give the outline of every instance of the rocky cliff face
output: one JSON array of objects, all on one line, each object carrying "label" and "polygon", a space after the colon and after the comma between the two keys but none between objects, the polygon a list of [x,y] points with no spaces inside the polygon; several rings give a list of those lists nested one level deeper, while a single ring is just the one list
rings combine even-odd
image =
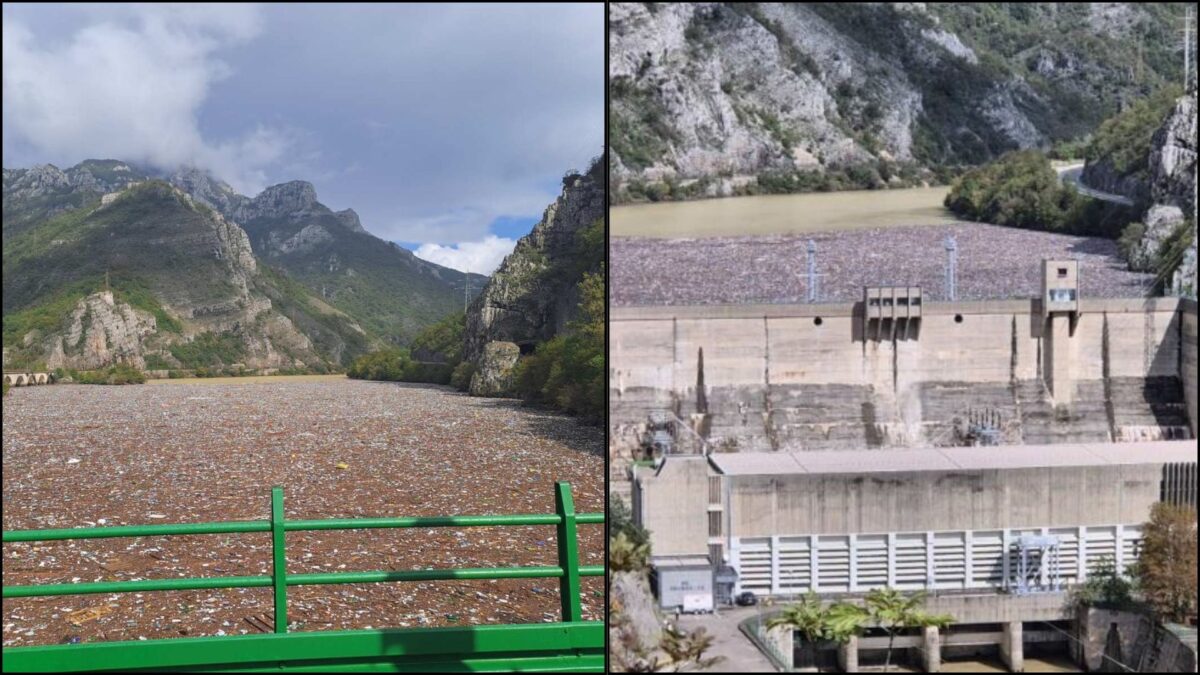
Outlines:
[{"label": "rocky cliff face", "polygon": [[[417,258],[409,251],[367,233],[354,209],[334,211],[319,201],[315,187],[307,181],[293,181],[271,186],[252,198],[237,194],[230,186],[201,171],[191,169],[175,173],[170,181],[241,227],[248,233],[255,255],[284,272],[333,307],[354,319],[375,337],[387,343],[405,343],[422,328],[433,323],[460,306],[468,275]],[[469,279],[471,289],[480,289],[487,277],[472,274]]]},{"label": "rocky cliff face", "polygon": [[522,354],[559,333],[576,314],[579,300],[576,286],[587,261],[579,261],[580,232],[605,215],[606,204],[604,178],[605,162],[599,161],[586,174],[568,178],[558,199],[545,210],[542,218],[529,234],[519,240],[513,252],[503,262],[471,305],[466,316],[464,358],[476,364],[476,373],[472,383],[472,394],[493,395],[504,393],[487,383],[503,382],[516,358],[498,358],[502,355],[513,356],[512,349],[493,348],[495,358],[483,358],[490,343],[513,343]]},{"label": "rocky cliff face", "polygon": [[29,225],[81,207],[101,195],[117,193],[130,185],[148,179],[145,172],[126,163],[114,160],[88,160],[64,171],[51,164],[40,165],[27,169],[3,169],[3,189],[4,229],[6,236],[15,234]]},{"label": "rocky cliff face", "polygon": [[[1053,141],[1081,136],[1114,111],[1118,99],[1164,77],[1147,65],[1138,84],[1129,80],[1127,54],[1131,31],[1138,26],[1165,26],[1169,18],[1127,2],[1113,7],[1059,2],[1019,7],[997,3],[620,3],[610,4],[610,67],[612,167],[616,202],[636,198],[647,184],[667,184],[692,196],[723,196],[771,172],[819,171],[858,166],[876,168],[879,162],[911,163],[919,167],[982,163],[1012,148],[1046,147]],[[889,171],[871,179],[890,182]]]},{"label": "rocky cliff face", "polygon": [[[1194,296],[1196,287],[1196,191],[1197,125],[1196,94],[1192,93],[1179,98],[1153,135],[1147,163],[1148,171],[1140,173],[1136,183],[1136,192],[1148,206],[1142,218],[1143,227],[1141,238],[1128,249],[1130,267],[1158,272],[1165,265],[1169,268],[1179,263],[1167,285],[1181,293]],[[1178,237],[1185,222],[1191,222],[1190,246],[1169,251],[1173,238]],[[1172,260],[1162,260],[1163,255],[1171,256]]]},{"label": "rocky cliff face", "polygon": [[[48,368],[99,369],[115,363],[127,363],[140,369],[145,367],[146,342],[157,332],[156,318],[148,312],[137,310],[127,303],[115,301],[112,292],[97,292],[79,300],[66,323],[64,332],[44,338],[45,362]],[[26,334],[27,341],[32,341],[37,334]]]},{"label": "rocky cliff face", "polygon": [[[1191,220],[1191,245],[1184,250],[1178,269],[1174,273],[1171,286],[1182,294],[1195,297],[1197,285],[1197,217],[1195,196],[1197,188],[1197,98],[1194,92],[1180,98],[1171,114],[1154,135],[1150,160],[1151,181],[1150,190],[1152,199],[1159,208],[1177,208],[1178,215],[1173,214],[1171,227],[1178,227],[1180,221]],[[1149,221],[1146,234],[1150,234]]]},{"label": "rocky cliff face", "polygon": [[1080,179],[1083,184],[1096,190],[1127,197],[1140,204],[1147,204],[1150,199],[1150,189],[1145,177],[1140,175],[1123,175],[1114,169],[1109,162],[1088,162],[1081,171]]},{"label": "rocky cliff face", "polygon": [[1194,92],[1177,100],[1173,110],[1153,137],[1150,159],[1150,193],[1153,203],[1175,205],[1185,213],[1194,213],[1196,208],[1195,202],[1197,167],[1197,98]]},{"label": "rocky cliff face", "polygon": [[[262,275],[244,230],[165,181],[145,181],[124,189],[112,198],[91,202],[70,219],[52,218],[6,240],[4,268],[5,347],[11,339],[25,362],[44,361],[48,367],[97,368],[121,361],[146,368],[150,358],[160,367],[195,367],[180,360],[187,351],[177,349],[197,339],[223,339],[226,352],[248,367],[277,367],[315,365],[324,361],[312,344],[274,304],[265,291],[272,283]],[[49,316],[45,308],[78,296],[64,317]],[[100,184],[99,191],[113,186]]]}]

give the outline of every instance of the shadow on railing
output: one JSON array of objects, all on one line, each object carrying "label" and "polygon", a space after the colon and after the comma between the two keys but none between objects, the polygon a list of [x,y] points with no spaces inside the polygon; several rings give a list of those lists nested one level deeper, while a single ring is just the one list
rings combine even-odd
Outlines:
[{"label": "shadow on railing", "polygon": [[[274,634],[187,638],[4,648],[3,672],[54,672],[156,670],[207,671],[257,669],[309,671],[386,671],[390,672],[552,670],[557,671],[604,671],[604,623],[582,619],[580,578],[605,574],[603,565],[580,566],[576,525],[604,523],[604,513],[575,513],[569,483],[556,483],[556,514],[285,520],[282,487],[272,488],[271,520],[17,531],[3,532],[3,543],[104,538],[271,532],[273,570],[271,575],[10,586],[3,586],[3,598],[38,597],[83,594],[269,587],[273,589]],[[287,633],[287,586],[504,578],[556,578],[560,579],[561,623],[420,629],[388,629]],[[558,566],[547,566],[290,574],[286,573],[285,532],[293,531],[535,525],[556,525]]]}]

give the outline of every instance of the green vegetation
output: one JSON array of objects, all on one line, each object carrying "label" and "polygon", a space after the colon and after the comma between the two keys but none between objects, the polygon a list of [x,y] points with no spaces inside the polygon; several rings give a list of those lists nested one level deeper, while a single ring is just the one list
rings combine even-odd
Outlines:
[{"label": "green vegetation", "polygon": [[1029,150],[1007,153],[994,162],[967,172],[955,181],[945,200],[945,206],[958,215],[971,220],[1021,228],[1109,238],[1117,238],[1133,218],[1133,212],[1130,208],[1082,197],[1071,187],[1062,185],[1048,159],[1040,152]]},{"label": "green vegetation", "polygon": [[1158,502],[1152,508],[1150,521],[1145,525],[1141,553],[1137,567],[1137,575],[1141,594],[1163,620],[1183,623],[1197,612],[1197,513],[1193,507]]},{"label": "green vegetation", "polygon": [[144,358],[146,370],[169,370],[173,368],[172,364],[159,354],[147,354]]},{"label": "green vegetation", "polygon": [[290,319],[295,326],[312,341],[317,351],[328,359],[336,367],[347,367],[355,357],[368,352],[372,340],[354,321],[351,317],[334,307],[316,298],[308,288],[292,278],[284,271],[260,262],[258,266],[259,275],[255,283],[257,288],[272,301],[272,307]]},{"label": "green vegetation", "polygon": [[[104,289],[105,282],[103,276],[78,281],[59,288],[51,295],[33,305],[12,313],[5,314],[3,318],[3,341],[5,345],[20,345],[26,334],[35,331],[41,334],[48,334],[60,329],[71,314],[80,300]],[[124,302],[138,309],[154,315],[160,331],[175,333],[181,332],[181,324],[166,312],[140,279],[119,275],[110,277],[109,285],[116,301]]]},{"label": "green vegetation", "polygon": [[191,342],[172,345],[169,350],[184,368],[199,368],[237,363],[245,360],[246,347],[239,334],[206,332],[196,335]]},{"label": "green vegetation", "polygon": [[622,498],[613,494],[610,499],[609,516],[609,530],[612,536],[625,535],[626,539],[636,545],[650,545],[650,533],[643,527],[634,523],[631,511]]},{"label": "green vegetation", "polygon": [[[878,161],[871,163],[820,169],[768,169],[758,174],[755,181],[734,188],[732,196],[748,196],[768,194],[789,194],[848,190],[908,188],[928,184],[947,184],[958,172],[954,168],[946,168],[930,171],[913,162]],[[718,178],[708,177],[685,181],[671,176],[660,182],[646,182],[635,178],[624,181],[618,188],[620,194],[615,197],[616,202],[629,203],[690,200],[706,197]]]},{"label": "green vegetation", "polygon": [[2,383],[3,395],[7,395],[9,391],[10,387],[9,382],[5,381]]},{"label": "green vegetation", "polygon": [[416,382],[438,384],[449,384],[454,368],[450,364],[421,362],[412,360],[409,351],[403,348],[390,348],[372,352],[357,358],[346,372],[349,377],[357,379]]},{"label": "green vegetation", "polygon": [[1091,141],[1090,136],[1082,138],[1069,140],[1062,140],[1055,142],[1052,148],[1047,154],[1050,159],[1059,160],[1079,160],[1085,157],[1086,150]]},{"label": "green vegetation", "polygon": [[1110,166],[1117,176],[1124,178],[1132,176],[1144,181],[1149,179],[1149,158],[1153,136],[1173,107],[1177,98],[1182,95],[1182,89],[1176,85],[1161,88],[1149,97],[1138,100],[1120,113],[1104,121],[1095,132],[1083,153],[1089,163],[1102,162]]},{"label": "green vegetation", "polygon": [[[1190,218],[1179,223],[1168,237],[1162,243],[1154,259],[1152,269],[1155,273],[1156,291],[1161,291],[1168,288],[1176,272],[1179,268],[1188,249],[1193,245],[1196,229],[1193,222]],[[1195,295],[1195,279],[1186,281],[1181,291],[1187,295]]]},{"label": "green vegetation", "polygon": [[64,371],[78,384],[119,385],[130,384],[143,384],[146,380],[145,373],[127,364],[117,364],[106,369],[87,371],[79,371],[68,369]]},{"label": "green vegetation", "polygon": [[968,172],[955,182],[944,204],[955,213],[973,220],[1028,229],[1051,230],[1062,230],[1066,223],[1067,212],[1072,208],[1075,192],[1061,185],[1056,173],[1045,156],[1036,151],[1019,151],[1006,154],[994,162]]},{"label": "green vegetation", "polygon": [[862,606],[846,602],[836,602],[824,607],[819,598],[812,592],[786,608],[768,622],[769,627],[789,626],[802,636],[811,661],[815,656],[815,643],[828,640],[844,642],[853,636],[861,634],[866,626],[878,627],[886,632],[889,638],[884,668],[884,672],[889,671],[895,636],[906,629],[934,626],[945,628],[955,620],[950,615],[933,615],[922,610],[926,596],[922,591],[906,596],[899,591],[889,588],[870,590]]},{"label": "green vegetation", "polygon": [[642,572],[648,569],[650,551],[649,544],[633,542],[625,532],[621,532],[609,540],[609,569],[613,572]]},{"label": "green vegetation", "polygon": [[[340,360],[345,365],[378,343],[407,347],[418,333],[463,305],[463,275],[453,269],[436,269],[399,246],[368,235],[348,232],[334,214],[321,214],[297,221],[289,217],[256,219],[242,224],[249,236],[256,255],[276,269],[272,279],[286,278],[291,288],[280,290],[293,298],[313,297],[317,302],[343,314],[313,312],[313,303],[304,301],[291,311],[304,311],[317,323],[334,321],[345,324],[347,318],[360,326],[365,335],[358,341],[345,330],[329,323],[312,326],[325,334],[324,342],[334,346],[340,340],[347,341]],[[312,224],[332,233],[333,239],[312,247],[305,247],[283,254],[278,252],[277,241],[288,239]],[[473,274],[470,284],[475,291],[482,287],[480,276]]]},{"label": "green vegetation", "polygon": [[433,324],[417,334],[410,344],[410,349],[413,354],[426,360],[442,361],[457,366],[462,357],[465,323],[465,313],[457,312]]},{"label": "green vegetation", "polygon": [[640,86],[632,78],[622,76],[610,79],[611,112],[610,119],[610,135],[613,149],[627,166],[633,169],[643,169],[653,164],[665,155],[671,143],[679,142],[678,134],[670,124],[668,112],[656,93]]},{"label": "green vegetation", "polygon": [[447,317],[425,329],[414,338],[410,348],[388,348],[371,352],[355,359],[346,373],[350,378],[362,379],[414,382],[451,385],[466,391],[473,373],[473,364],[462,361],[463,335],[465,324],[465,314],[460,312]]},{"label": "green vegetation", "polygon": [[517,393],[528,401],[548,403],[593,421],[603,420],[606,401],[606,377],[604,351],[605,327],[604,275],[602,265],[600,273],[587,273],[579,286],[581,316],[569,326],[567,331],[538,346],[533,354],[521,359],[514,370],[513,379]]},{"label": "green vegetation", "polygon": [[1071,593],[1071,604],[1083,604],[1100,608],[1113,609],[1128,609],[1133,606],[1134,582],[1117,571],[1113,557],[1109,555],[1100,559],[1095,570],[1089,572],[1085,582],[1072,588]]},{"label": "green vegetation", "polygon": [[901,630],[931,626],[945,628],[953,622],[953,617],[946,615],[935,615],[927,613],[922,609],[925,599],[925,592],[917,592],[907,597],[899,591],[889,588],[870,590],[865,600],[867,621],[885,631],[889,639],[883,672],[889,672],[895,637]]},{"label": "green vegetation", "polygon": [[461,361],[453,370],[450,379],[449,384],[457,389],[461,391],[465,391],[469,388],[471,380],[476,369],[473,363],[469,361]]},{"label": "green vegetation", "polygon": [[847,602],[836,602],[824,607],[816,593],[811,590],[796,602],[785,607],[780,614],[770,619],[767,624],[769,628],[784,626],[791,627],[803,640],[802,648],[810,651],[810,661],[814,660],[812,651],[816,643],[824,641],[846,642],[853,636],[861,634],[864,624],[869,617],[866,609]]}]

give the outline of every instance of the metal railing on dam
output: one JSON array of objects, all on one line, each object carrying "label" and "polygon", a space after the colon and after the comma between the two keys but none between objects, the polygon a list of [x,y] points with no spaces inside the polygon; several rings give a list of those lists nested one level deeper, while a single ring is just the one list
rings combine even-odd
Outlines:
[{"label": "metal railing on dam", "polygon": [[[604,575],[604,565],[581,566],[577,538],[577,524],[604,524],[604,513],[576,513],[569,483],[556,483],[555,514],[535,514],[295,520],[284,519],[283,488],[273,487],[270,520],[11,531],[3,531],[3,543],[129,537],[257,533],[272,534],[272,575],[161,579],[135,581],[3,586],[3,599],[83,594],[269,587],[273,589],[274,633],[217,637],[203,637],[4,648],[3,672],[166,671],[290,670],[300,672],[358,671],[391,672],[546,670],[560,672],[602,672],[604,668],[604,622],[582,620],[580,577]],[[385,629],[287,633],[287,586],[417,581],[514,579],[553,578],[560,579],[561,622],[419,629]],[[291,574],[286,571],[285,532],[292,531],[556,525],[557,566],[542,566]]]}]

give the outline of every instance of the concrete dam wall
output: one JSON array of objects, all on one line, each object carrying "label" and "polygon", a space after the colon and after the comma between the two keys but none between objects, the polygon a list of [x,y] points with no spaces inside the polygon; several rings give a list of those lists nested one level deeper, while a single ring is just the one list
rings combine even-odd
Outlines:
[{"label": "concrete dam wall", "polygon": [[636,446],[650,409],[670,409],[720,450],[808,450],[964,444],[962,433],[971,419],[982,419],[999,427],[1005,444],[1142,440],[1194,437],[1196,409],[1196,304],[1174,298],[1081,300],[1079,316],[1044,318],[1039,299],[925,304],[920,320],[888,321],[868,327],[862,303],[791,305],[653,307],[618,307],[610,309],[610,395],[614,450],[618,454]]}]

